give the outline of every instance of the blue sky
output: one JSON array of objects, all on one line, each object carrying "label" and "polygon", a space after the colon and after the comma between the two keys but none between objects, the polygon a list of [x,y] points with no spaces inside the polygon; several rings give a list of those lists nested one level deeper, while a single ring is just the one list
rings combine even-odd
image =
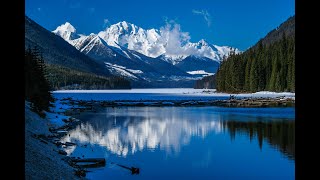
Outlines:
[{"label": "blue sky", "polygon": [[52,31],[58,26],[68,21],[76,28],[78,33],[86,34],[97,33],[103,30],[108,26],[124,20],[146,29],[154,28],[159,29],[167,24],[165,23],[172,20],[181,26],[181,31],[185,32],[189,32],[191,42],[196,42],[203,38],[212,44],[221,45],[226,45],[245,50],[256,43],[259,39],[263,37],[270,31],[278,26],[288,18],[295,14],[295,0],[182,0],[160,0],[156,1],[148,0],[56,0],[52,1],[40,0],[25,0],[25,11],[26,15],[48,30]]}]

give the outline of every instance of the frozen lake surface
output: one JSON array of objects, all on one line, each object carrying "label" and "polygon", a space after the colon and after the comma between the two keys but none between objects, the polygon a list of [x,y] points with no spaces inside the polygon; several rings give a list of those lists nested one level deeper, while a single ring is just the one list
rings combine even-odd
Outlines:
[{"label": "frozen lake surface", "polygon": [[285,92],[280,93],[270,92],[264,91],[255,93],[239,94],[217,93],[215,89],[203,89],[181,88],[160,88],[158,89],[142,89],[120,90],[62,90],[53,92],[54,96],[58,98],[70,97],[76,100],[111,100],[109,101],[118,100],[209,100],[228,99],[231,95],[235,95],[236,98],[263,97],[280,97],[295,98],[295,93]]}]

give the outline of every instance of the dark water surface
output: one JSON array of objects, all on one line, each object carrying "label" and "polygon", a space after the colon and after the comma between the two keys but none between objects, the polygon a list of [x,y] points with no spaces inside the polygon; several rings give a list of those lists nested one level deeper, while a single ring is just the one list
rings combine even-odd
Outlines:
[{"label": "dark water surface", "polygon": [[[166,179],[295,179],[295,108],[233,108],[211,107],[120,107],[114,108],[110,107],[96,113],[86,113],[76,117],[83,122],[75,129],[70,131],[69,135],[63,137],[63,141],[77,142],[78,146],[72,146],[67,148],[68,155],[78,157],[103,157],[107,159],[106,167],[88,169],[87,178],[92,179],[136,179],[143,180]],[[129,167],[139,167],[141,173],[134,175],[128,170],[118,166],[114,162]]]}]

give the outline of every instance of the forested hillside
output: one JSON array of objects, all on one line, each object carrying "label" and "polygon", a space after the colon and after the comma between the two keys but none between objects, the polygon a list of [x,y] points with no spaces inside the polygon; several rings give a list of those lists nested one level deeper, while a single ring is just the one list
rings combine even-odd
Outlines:
[{"label": "forested hillside", "polygon": [[46,67],[46,77],[51,87],[51,90],[68,89],[130,89],[131,87],[130,81],[122,77],[116,77],[110,74],[104,63],[93,59],[80,52],[60,37],[45,29],[29,18],[25,15],[25,51],[36,51],[41,58]]},{"label": "forested hillside", "polygon": [[79,71],[65,67],[57,65],[48,64],[47,67],[47,76],[49,80],[50,84],[53,89],[53,90],[66,89],[131,89],[130,82],[124,78],[114,76],[112,77],[100,76],[90,73]]},{"label": "forested hillside", "polygon": [[216,75],[217,90],[227,92],[245,92],[268,91],[286,91],[295,92],[295,41],[294,36],[288,37],[283,36],[283,39],[267,47],[261,43],[257,49],[251,49],[239,55],[231,55],[227,60],[223,61]]},{"label": "forested hillside", "polygon": [[37,112],[40,116],[44,117],[46,115],[42,112],[43,110],[48,111],[51,104],[54,100],[50,91],[51,88],[49,83],[46,77],[46,67],[44,63],[43,59],[41,55],[38,51],[30,50],[32,49],[27,49],[25,52],[24,68],[25,88],[25,100],[31,102],[31,107],[33,111]]},{"label": "forested hillside", "polygon": [[215,75],[212,75],[204,77],[201,79],[196,81],[195,85],[194,86],[195,89],[213,89],[217,88],[215,86],[216,82],[215,82],[216,80]]},{"label": "forested hillside", "polygon": [[[234,93],[243,92],[270,91],[286,91],[295,92],[295,41],[294,20],[294,16],[290,18],[278,28],[270,33],[263,39],[262,39],[253,47],[241,54],[232,54],[221,63],[216,75],[216,85],[217,91]],[[281,37],[280,35],[277,31],[281,32]]]},{"label": "forested hillside", "polygon": [[289,18],[279,26],[271,31],[262,39],[253,47],[257,47],[260,41],[261,41],[262,45],[266,45],[267,46],[282,39],[282,35],[284,34],[287,37],[295,36],[295,16],[293,16]]},{"label": "forested hillside", "polygon": [[25,17],[25,49],[37,47],[42,54],[46,64],[55,64],[74,69],[78,70],[97,74],[102,75],[110,75],[109,71],[105,68],[104,63],[96,61],[81,53],[75,48],[58,36],[45,29],[35,22],[26,16]]}]

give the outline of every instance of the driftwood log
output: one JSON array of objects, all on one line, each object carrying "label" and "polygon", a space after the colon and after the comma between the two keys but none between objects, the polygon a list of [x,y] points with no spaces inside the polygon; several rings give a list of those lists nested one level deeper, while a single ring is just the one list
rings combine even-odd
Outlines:
[{"label": "driftwood log", "polygon": [[74,163],[74,165],[84,168],[91,168],[105,166],[106,162],[105,158],[86,158],[82,159],[74,159],[70,160]]}]

